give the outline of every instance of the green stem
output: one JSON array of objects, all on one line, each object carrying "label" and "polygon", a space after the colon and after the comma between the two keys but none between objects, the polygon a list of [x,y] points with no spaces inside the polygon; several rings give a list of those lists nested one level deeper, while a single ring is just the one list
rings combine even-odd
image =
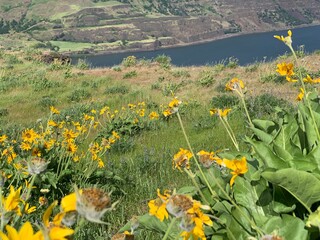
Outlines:
[{"label": "green stem", "polygon": [[169,225],[163,238],[161,239],[163,240],[167,240],[171,230],[176,220],[176,218],[173,218],[171,221],[170,225]]},{"label": "green stem", "polygon": [[26,201],[28,201],[29,197],[30,197],[31,191],[35,181],[37,175],[35,174],[36,175],[32,175],[31,181],[27,190],[27,194],[25,200]]},{"label": "green stem", "polygon": [[248,120],[250,125],[250,127],[253,127],[254,126],[252,122],[251,118],[248,111],[244,97],[244,94],[241,92],[240,96],[241,100],[243,106]]},{"label": "green stem", "polygon": [[78,223],[76,227],[75,228],[74,235],[75,237],[76,233],[80,232],[79,231],[83,226],[86,221],[85,220],[83,217],[80,217],[80,221],[78,221]]},{"label": "green stem", "polygon": [[[191,179],[193,183],[197,189],[200,195],[205,202],[205,204],[210,205],[209,201],[206,199],[201,189],[200,188],[199,184],[195,181],[194,174],[189,170],[185,168],[184,171],[185,169],[185,171]],[[217,196],[216,194],[215,196],[211,196],[214,198],[218,197]],[[212,212],[212,209],[211,210]]]},{"label": "green stem", "polygon": [[184,135],[185,139],[190,150],[192,154],[195,161],[197,167],[210,192],[212,196],[216,196],[217,195],[215,191],[214,192],[210,185],[206,177],[203,172],[199,163],[194,153],[185,130],[180,116],[179,112],[177,112],[177,116],[179,120],[180,125]]},{"label": "green stem", "polygon": [[219,117],[220,119],[229,136],[237,150],[238,152],[239,150],[239,146],[237,141],[235,137],[232,132],[231,127],[229,130],[230,125],[229,127],[229,123],[228,125],[226,120],[226,123],[223,118],[220,115]]}]

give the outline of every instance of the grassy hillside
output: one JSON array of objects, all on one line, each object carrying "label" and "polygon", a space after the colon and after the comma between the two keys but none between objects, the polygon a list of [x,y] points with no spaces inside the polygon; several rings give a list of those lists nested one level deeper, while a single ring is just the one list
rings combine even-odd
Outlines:
[{"label": "grassy hillside", "polygon": [[[190,181],[183,173],[173,172],[171,161],[173,155],[182,147],[187,147],[177,119],[173,118],[165,119],[162,113],[173,94],[184,102],[181,115],[192,144],[195,149],[233,149],[232,144],[218,119],[211,117],[208,111],[214,107],[231,107],[232,111],[229,116],[229,120],[243,149],[247,148],[242,136],[247,133],[245,116],[237,99],[232,93],[225,93],[225,84],[234,77],[244,80],[247,87],[247,101],[249,112],[253,118],[275,118],[275,106],[287,109],[295,109],[298,85],[289,83],[275,71],[277,63],[294,61],[292,56],[282,56],[274,62],[266,63],[258,63],[243,67],[234,62],[225,62],[210,66],[179,68],[171,65],[168,57],[160,56],[152,61],[126,58],[120,66],[102,69],[88,69],[86,63],[81,62],[74,66],[64,65],[59,63],[45,64],[40,61],[40,54],[34,51],[24,52],[14,52],[0,51],[0,90],[1,94],[0,105],[0,134],[17,135],[20,129],[35,128],[51,117],[49,107],[54,106],[61,111],[61,121],[72,122],[83,118],[84,114],[92,115],[94,110],[98,112],[107,105],[112,113],[126,111],[130,108],[128,104],[143,105],[146,117],[149,112],[154,111],[161,116],[157,122],[145,122],[137,129],[131,121],[128,127],[132,133],[123,138],[102,158],[106,167],[103,173],[103,177],[90,179],[83,185],[96,184],[113,191],[112,197],[121,200],[115,211],[108,213],[105,219],[110,225],[96,225],[90,224],[82,225],[76,234],[76,239],[109,239],[134,215],[142,215],[148,211],[147,202],[154,197],[157,188],[164,189],[177,189]],[[320,55],[316,53],[306,56],[300,52],[301,71],[304,75],[308,72],[313,78],[320,77],[319,67]],[[159,235],[142,231],[136,239],[159,239]],[[99,132],[94,130],[88,139]],[[62,194],[57,192],[57,197]]]}]

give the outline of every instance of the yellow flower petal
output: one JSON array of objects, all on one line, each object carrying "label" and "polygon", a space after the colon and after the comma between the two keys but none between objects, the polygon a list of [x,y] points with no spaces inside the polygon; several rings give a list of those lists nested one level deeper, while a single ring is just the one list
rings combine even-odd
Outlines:
[{"label": "yellow flower petal", "polygon": [[60,206],[61,206],[63,212],[64,210],[64,212],[75,211],[76,209],[76,193],[72,193],[62,198]]}]

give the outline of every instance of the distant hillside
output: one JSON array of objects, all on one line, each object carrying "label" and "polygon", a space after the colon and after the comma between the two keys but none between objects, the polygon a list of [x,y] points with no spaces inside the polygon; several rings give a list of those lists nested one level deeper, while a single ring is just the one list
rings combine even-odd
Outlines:
[{"label": "distant hillside", "polygon": [[[28,33],[28,39],[34,39],[46,44],[38,43],[37,47],[52,47],[56,46],[62,50],[77,50],[89,52],[102,50],[107,51],[115,51],[131,49],[154,49],[169,46],[188,44],[220,38],[234,34],[290,28],[295,26],[315,24],[320,24],[320,0],[266,0],[262,1],[254,0],[224,0],[220,1],[212,0],[190,0],[186,1],[178,0],[123,0],[119,1],[95,0],[22,0],[15,1],[9,0],[0,0],[0,34],[6,34],[16,32]],[[79,42],[74,46],[70,46],[69,42]]]}]

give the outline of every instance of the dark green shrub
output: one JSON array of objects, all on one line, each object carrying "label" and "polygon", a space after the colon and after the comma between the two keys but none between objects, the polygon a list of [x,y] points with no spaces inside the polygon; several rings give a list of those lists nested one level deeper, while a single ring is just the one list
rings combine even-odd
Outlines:
[{"label": "dark green shrub", "polygon": [[273,95],[267,93],[258,96],[247,99],[247,106],[249,113],[249,115],[253,118],[262,118],[268,116],[272,116],[276,111],[277,107],[288,110],[293,108],[292,104],[285,100],[278,98]]},{"label": "dark green shrub", "polygon": [[79,59],[77,63],[76,68],[77,68],[81,70],[86,70],[90,68],[90,67],[89,63],[85,60],[83,59]]},{"label": "dark green shrub", "polygon": [[227,108],[231,108],[239,104],[239,98],[236,96],[228,94],[222,94],[212,98],[211,103],[211,104],[214,108],[218,108],[222,109]]},{"label": "dark green shrub", "polygon": [[286,82],[286,77],[284,76],[282,76],[277,73],[272,73],[272,74],[261,76],[261,82],[265,83],[267,82],[271,82],[275,83],[282,84]]},{"label": "dark green shrub", "polygon": [[0,108],[0,118],[4,117],[10,114],[9,113],[9,112],[7,108]]},{"label": "dark green shrub", "polygon": [[75,90],[67,97],[69,101],[74,102],[78,102],[80,101],[88,98],[92,96],[91,95],[89,91],[85,89],[77,89]]},{"label": "dark green shrub", "polygon": [[171,58],[169,56],[163,55],[159,55],[154,59],[154,63],[155,62],[159,63],[162,68],[169,69],[171,66]]},{"label": "dark green shrub", "polygon": [[49,109],[50,106],[55,106],[57,102],[57,100],[49,96],[44,96],[40,99],[39,103],[40,107],[44,109]]},{"label": "dark green shrub", "polygon": [[122,61],[121,65],[125,67],[129,67],[136,66],[137,62],[137,58],[134,56],[129,56],[125,58],[122,60]]},{"label": "dark green shrub", "polygon": [[137,72],[135,71],[131,71],[126,73],[125,73],[123,77],[123,79],[127,79],[132,78],[137,76]]},{"label": "dark green shrub", "polygon": [[211,85],[215,82],[213,74],[213,72],[209,70],[203,70],[200,74],[200,75],[197,81],[198,81],[201,86],[209,87]]},{"label": "dark green shrub", "polygon": [[129,88],[127,86],[121,85],[117,85],[119,86],[113,86],[106,89],[105,92],[107,94],[125,94],[129,92]]}]

